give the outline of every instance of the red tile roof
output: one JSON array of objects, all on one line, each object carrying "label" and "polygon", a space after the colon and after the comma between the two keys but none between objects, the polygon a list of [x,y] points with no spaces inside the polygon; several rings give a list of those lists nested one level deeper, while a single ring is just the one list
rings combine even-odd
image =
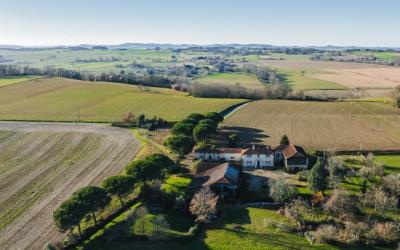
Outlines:
[{"label": "red tile roof", "polygon": [[295,156],[304,157],[303,153],[298,152],[300,151],[304,151],[300,148],[295,146],[296,145],[291,144],[287,145],[285,144],[281,144],[274,148],[275,151],[279,151],[282,152],[282,153],[286,159],[290,158]]},{"label": "red tile roof", "polygon": [[243,155],[261,154],[263,154],[270,155],[274,153],[269,149],[267,148],[248,148],[243,151]]}]

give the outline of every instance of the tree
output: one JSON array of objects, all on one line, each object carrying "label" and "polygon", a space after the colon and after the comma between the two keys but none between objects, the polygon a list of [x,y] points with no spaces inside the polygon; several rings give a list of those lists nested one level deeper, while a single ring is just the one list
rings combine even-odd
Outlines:
[{"label": "tree", "polygon": [[238,134],[233,134],[229,135],[228,139],[228,143],[230,147],[237,147],[239,142],[240,142],[240,138]]},{"label": "tree", "polygon": [[132,124],[134,120],[134,116],[132,112],[129,112],[125,114],[124,117],[124,122],[130,124]]},{"label": "tree", "polygon": [[202,124],[200,124],[196,126],[193,131],[193,137],[196,142],[202,144],[202,147],[204,147],[205,143],[206,140],[211,137],[211,135],[215,133],[216,129],[215,127],[208,125]]},{"label": "tree", "polygon": [[280,142],[281,145],[289,145],[290,143],[290,141],[287,135],[283,135]]},{"label": "tree", "polygon": [[135,180],[140,181],[152,180],[160,178],[162,174],[160,166],[156,165],[154,162],[146,160],[136,160],[126,167],[126,173],[134,178]]},{"label": "tree", "polygon": [[308,187],[312,190],[316,192],[323,191],[326,187],[326,180],[325,182],[326,174],[326,170],[324,166],[324,163],[320,161],[319,157],[318,160],[310,171],[308,179]]},{"label": "tree", "polygon": [[384,170],[382,162],[379,162],[375,161],[374,156],[371,152],[365,158],[362,166],[357,173],[357,174],[362,180],[362,193],[365,193],[367,189],[368,183],[369,182],[373,181],[377,176],[383,176]]},{"label": "tree", "polygon": [[170,173],[175,170],[176,165],[174,161],[167,156],[163,154],[153,154],[146,157],[145,160],[153,163],[158,166],[162,170],[166,169]]},{"label": "tree", "polygon": [[198,121],[192,118],[185,118],[181,120],[180,123],[191,124],[194,126],[196,126],[198,123]]},{"label": "tree", "polygon": [[329,183],[331,187],[336,188],[341,181],[341,177],[340,172],[342,170],[343,166],[343,162],[342,158],[339,157],[334,155],[334,153],[331,153],[328,157],[326,166],[328,177]]},{"label": "tree", "polygon": [[207,222],[210,216],[216,213],[216,209],[215,204],[212,203],[215,202],[216,197],[209,187],[208,187],[200,189],[195,195],[194,195],[191,201],[189,210],[192,214],[196,216],[196,221],[199,222]]},{"label": "tree", "polygon": [[140,234],[145,234],[146,232],[146,224],[147,220],[148,210],[145,206],[140,206],[140,207],[136,209],[133,216],[134,224],[134,229],[133,231],[137,232]]},{"label": "tree", "polygon": [[336,188],[332,193],[332,194],[323,206],[324,210],[332,212],[340,216],[341,217],[352,217],[356,209],[355,210],[354,202],[351,201],[355,199],[349,195],[346,191],[339,188]]},{"label": "tree", "polygon": [[170,137],[165,141],[165,145],[169,148],[174,152],[178,154],[178,158],[180,159],[185,155],[191,152],[192,148],[193,148],[194,144],[191,138],[187,136],[179,135],[178,136],[174,136]]},{"label": "tree", "polygon": [[223,114],[222,116],[219,112],[209,112],[205,114],[205,118],[208,119],[210,119],[214,121],[216,125],[217,124],[218,124],[224,120]]},{"label": "tree", "polygon": [[106,179],[102,182],[102,186],[106,192],[112,195],[116,195],[119,199],[122,207],[124,205],[122,197],[128,193],[133,189],[134,185],[134,179],[130,176],[111,176]]},{"label": "tree", "polygon": [[181,135],[192,136],[193,130],[195,126],[194,124],[188,123],[178,122],[172,127],[171,132],[172,134],[177,135]]},{"label": "tree", "polygon": [[83,207],[86,211],[91,213],[95,224],[97,227],[97,221],[95,213],[98,209],[102,209],[103,208],[110,202],[110,198],[106,191],[103,189],[99,187],[93,186],[86,186],[88,187],[84,187],[73,193],[72,198],[76,200],[80,203],[81,203]]},{"label": "tree", "polygon": [[81,231],[80,222],[84,217],[86,213],[86,208],[78,200],[70,198],[62,203],[59,208],[56,209],[53,213],[53,219],[56,226],[62,231],[70,229],[71,230],[76,226],[78,227],[78,231],[80,236],[81,236]]},{"label": "tree", "polygon": [[203,119],[205,119],[205,116],[201,114],[197,113],[193,113],[191,114],[186,118],[190,118],[193,119],[197,122],[198,122]]},{"label": "tree", "polygon": [[269,183],[269,194],[272,199],[276,202],[281,203],[286,202],[293,198],[296,194],[296,189],[287,183],[284,178],[279,178],[277,179],[271,179]]},{"label": "tree", "polygon": [[210,119],[202,119],[204,120],[200,120],[198,124],[199,125],[206,125],[206,126],[208,125],[216,128],[217,126],[217,124],[214,120]]}]

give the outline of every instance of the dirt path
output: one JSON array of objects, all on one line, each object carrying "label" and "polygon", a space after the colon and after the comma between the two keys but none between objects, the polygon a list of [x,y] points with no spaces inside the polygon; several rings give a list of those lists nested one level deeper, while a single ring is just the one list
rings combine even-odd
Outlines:
[{"label": "dirt path", "polygon": [[0,249],[42,249],[49,242],[59,240],[62,236],[53,225],[52,220],[53,210],[76,190],[81,187],[90,184],[98,184],[107,176],[118,174],[133,158],[140,148],[140,144],[130,131],[111,127],[107,125],[89,124],[47,123],[9,122],[0,122]]}]

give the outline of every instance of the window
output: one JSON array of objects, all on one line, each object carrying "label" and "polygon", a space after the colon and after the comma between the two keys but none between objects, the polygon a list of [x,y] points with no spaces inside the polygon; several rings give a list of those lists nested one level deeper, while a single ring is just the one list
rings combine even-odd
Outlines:
[{"label": "window", "polygon": [[259,158],[260,156],[258,153],[257,157]]},{"label": "window", "polygon": [[247,161],[247,164],[252,164],[252,161]]},{"label": "window", "polygon": [[252,156],[248,155],[247,154],[247,158],[250,158]]},{"label": "window", "polygon": [[230,158],[231,160],[235,159],[235,157],[231,156]]}]

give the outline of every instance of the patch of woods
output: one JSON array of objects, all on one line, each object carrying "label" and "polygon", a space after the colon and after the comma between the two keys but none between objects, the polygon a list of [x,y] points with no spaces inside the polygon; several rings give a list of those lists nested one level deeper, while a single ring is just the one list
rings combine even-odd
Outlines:
[{"label": "patch of woods", "polygon": [[[266,220],[264,225],[288,232],[298,233],[304,236],[312,243],[346,244],[358,246],[373,245],[396,246],[400,241],[400,174],[393,174],[385,175],[382,163],[376,160],[372,154],[362,156],[361,165],[353,168],[345,167],[342,157],[331,153],[326,157],[318,160],[310,171],[305,170],[298,173],[299,180],[305,180],[308,184],[308,188],[312,190],[314,194],[311,200],[304,198],[295,198],[300,196],[295,186],[288,183],[286,179],[280,178],[269,182],[269,195],[274,201],[285,205],[278,212],[295,223],[289,225],[272,220]],[[353,190],[345,188],[348,183],[347,178],[354,178],[360,186],[359,190]]]},{"label": "patch of woods", "polygon": [[210,139],[216,134],[217,130],[218,124],[223,121],[223,117],[220,113],[216,112],[210,112],[205,114],[193,113],[186,118],[178,122],[172,127],[171,132],[172,136],[165,141],[165,145],[178,155],[179,159],[192,151],[193,147],[197,144],[198,147],[203,148],[210,146]]},{"label": "patch of woods", "polygon": [[123,70],[118,73],[110,72],[95,73],[79,71],[70,69],[58,68],[50,66],[46,66],[42,68],[33,68],[28,66],[12,65],[0,64],[0,77],[11,76],[34,75],[42,76],[59,77],[63,77],[78,80],[89,81],[93,81],[112,82],[129,84],[136,85],[140,85],[158,87],[170,88],[173,83],[171,80],[165,77],[156,75],[149,74],[143,75],[139,75],[132,73],[125,73]]},{"label": "patch of woods", "polygon": [[144,128],[150,131],[154,130],[168,126],[168,121],[165,120],[160,117],[155,116],[151,118],[145,116],[147,115],[143,114],[140,114],[140,115],[136,117],[132,112],[127,112],[124,116],[122,121],[116,121],[111,123],[112,126],[128,128]]},{"label": "patch of woods", "polygon": [[[375,56],[373,52],[389,52],[384,50],[376,51],[368,50],[363,52],[362,54],[357,54],[353,52],[359,52],[362,50],[348,50],[346,51],[336,51],[320,52],[315,54],[310,57],[311,60],[320,61],[328,61],[343,62],[366,63],[376,64],[390,66],[400,66],[400,56],[394,56],[393,58],[383,59]],[[390,52],[395,52],[394,50]]]}]

